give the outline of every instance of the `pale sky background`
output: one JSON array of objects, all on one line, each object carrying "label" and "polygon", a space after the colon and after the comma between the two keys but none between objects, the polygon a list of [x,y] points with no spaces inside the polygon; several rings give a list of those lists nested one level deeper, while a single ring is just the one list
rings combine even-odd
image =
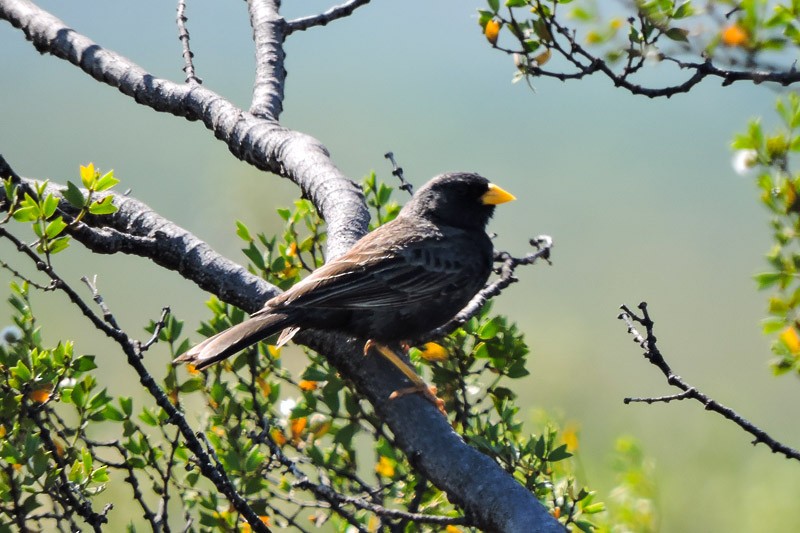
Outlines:
[{"label": "pale sky background", "polygon": [[[623,397],[672,393],[656,369],[645,362],[616,317],[619,304],[649,301],[662,351],[678,374],[790,445],[800,446],[800,429],[794,422],[800,386],[794,377],[773,378],[768,367],[769,339],[760,334],[767,293],[758,293],[750,277],[764,267],[763,255],[769,248],[768,214],[759,205],[755,183],[732,173],[730,139],[755,115],[774,125],[775,90],[742,83],[726,88],[709,79],[689,94],[657,100],[629,95],[602,78],[566,83],[535,79],[535,94],[523,83],[512,85],[512,60],[490,49],[477,26],[478,1],[377,1],[347,20],[293,35],[286,46],[288,77],[283,123],[321,139],[344,172],[357,180],[372,170],[391,181],[385,151],[394,151],[408,178],[418,186],[440,171],[477,170],[517,195],[519,201],[500,207],[491,226],[500,247],[522,255],[530,236],[546,233],[554,238],[553,264],[519,270],[520,282],[496,300],[494,309],[517,321],[531,346],[530,377],[514,386],[523,393],[523,417],[532,423],[537,409],[581,426],[581,454],[587,482],[605,499],[611,484],[609,458],[617,435],[636,436],[656,465],[662,531],[762,531],[799,529],[797,465],[751,444],[746,434],[695,404],[623,405]],[[274,208],[289,204],[298,191],[291,183],[259,172],[234,158],[202,125],[146,109],[59,59],[39,55],[18,30],[3,22],[0,26],[0,150],[20,174],[62,182],[77,179],[77,166],[91,161],[103,169],[114,169],[123,189],[207,241],[225,256],[244,263],[233,220],[239,218],[255,231],[275,232],[281,225]],[[134,60],[156,76],[183,79],[174,3],[151,0],[125,2],[53,0],[39,3],[95,41]],[[203,302],[208,297],[174,273],[165,273],[141,259],[91,256],[76,246],[55,263],[75,284],[81,275],[98,274],[100,290],[122,324],[135,334],[167,304],[193,331],[207,315]],[[194,0],[187,9],[197,72],[207,86],[247,109],[252,86],[253,52],[245,2]],[[73,338],[82,352],[95,354],[114,391],[137,391],[119,352],[102,339],[84,337],[86,322],[58,296],[36,299],[47,339]],[[330,4],[326,2],[286,0],[287,16],[314,13]],[[653,81],[669,75],[665,67],[655,67]],[[166,352],[151,351],[147,357],[168,359]],[[2,259],[14,256],[6,245],[0,249]],[[2,272],[0,286],[7,287],[8,273]]]}]

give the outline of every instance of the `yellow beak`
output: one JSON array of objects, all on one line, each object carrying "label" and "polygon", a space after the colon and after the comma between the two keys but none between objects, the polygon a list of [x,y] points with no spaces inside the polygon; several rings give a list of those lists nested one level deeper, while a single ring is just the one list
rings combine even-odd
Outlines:
[{"label": "yellow beak", "polygon": [[495,205],[504,203],[515,200],[516,197],[491,182],[488,187],[488,191],[481,196],[481,202],[486,205]]}]

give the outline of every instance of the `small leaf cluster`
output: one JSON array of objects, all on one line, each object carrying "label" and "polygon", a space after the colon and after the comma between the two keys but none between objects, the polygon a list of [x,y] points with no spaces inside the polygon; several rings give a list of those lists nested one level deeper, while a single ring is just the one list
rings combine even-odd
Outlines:
[{"label": "small leaf cluster", "polygon": [[645,454],[639,442],[630,436],[623,436],[616,439],[612,461],[616,483],[608,496],[608,515],[601,525],[600,531],[627,531],[650,532],[659,530],[657,502],[657,487],[655,481],[655,464]]},{"label": "small leaf cluster", "polygon": [[237,235],[248,245],[242,251],[250,262],[248,267],[250,271],[258,274],[284,290],[295,284],[300,278],[303,271],[310,272],[323,264],[324,260],[321,250],[321,243],[327,238],[322,221],[310,201],[303,199],[295,201],[294,209],[280,208],[276,212],[286,222],[281,241],[277,236],[268,237],[263,233],[257,233],[254,238],[249,228],[242,221],[237,221]]},{"label": "small leaf cluster", "polygon": [[[30,303],[28,282],[12,283],[9,302],[14,309],[14,331],[0,345],[0,461],[0,529],[23,523],[31,527],[34,523],[45,524],[54,520],[59,523],[70,523],[68,516],[75,512],[71,507],[81,505],[105,489],[109,480],[108,464],[99,461],[83,439],[85,428],[93,423],[106,420],[112,399],[106,390],[99,388],[91,371],[97,367],[93,355],[75,355],[72,341],[64,341],[51,348],[43,346],[41,328],[37,325]],[[70,492],[72,500],[64,497],[64,491]]]},{"label": "small leaf cluster", "polygon": [[394,219],[400,211],[400,206],[395,202],[391,201],[391,196],[394,189],[378,179],[374,171],[363,179],[362,186],[367,204],[372,209],[374,216],[373,221],[370,225],[370,231]]},{"label": "small leaf cluster", "polygon": [[107,190],[120,182],[114,177],[113,170],[103,174],[91,164],[80,167],[80,178],[86,190],[86,194],[71,181],[67,181],[67,188],[62,192],[63,196],[72,207],[77,209],[77,214],[69,215],[67,221],[63,212],[59,213],[59,197],[47,192],[48,182],[37,183],[33,191],[22,191],[20,186],[11,178],[4,180],[4,193],[6,199],[14,199],[10,203],[7,216],[3,222],[7,222],[10,218],[20,222],[29,222],[38,239],[36,248],[39,253],[48,257],[67,248],[69,244],[69,236],[64,233],[67,228],[80,222],[82,218],[88,214],[97,215],[106,215],[114,213],[117,209],[112,202],[113,198],[109,194],[98,199],[96,194]]},{"label": "small leaf cluster", "polygon": [[763,329],[766,334],[779,334],[771,347],[776,356],[772,366],[776,373],[800,372],[800,203],[800,175],[791,168],[797,153],[800,153],[800,97],[794,94],[778,100],[776,111],[781,120],[781,127],[773,133],[765,133],[759,120],[750,122],[747,132],[735,136],[732,147],[746,160],[744,164],[754,169],[761,202],[772,214],[771,222],[773,245],[766,257],[769,269],[755,276],[758,288],[775,290],[768,303],[769,318],[764,320]]},{"label": "small leaf cluster", "polygon": [[583,531],[592,531],[596,526],[589,516],[604,511],[604,504],[594,501],[595,493],[578,485],[570,459],[572,455],[564,438],[553,424],[546,424],[539,436],[525,433],[519,417],[519,408],[515,402],[517,395],[506,381],[520,379],[530,374],[526,367],[529,349],[517,327],[503,316],[491,314],[491,305],[487,304],[472,318],[442,341],[449,356],[432,361],[426,357],[426,349],[411,349],[412,360],[430,365],[432,379],[448,411],[453,413],[453,422],[462,428],[462,433],[468,442],[493,458],[549,507],[552,513],[566,525],[572,525]]}]

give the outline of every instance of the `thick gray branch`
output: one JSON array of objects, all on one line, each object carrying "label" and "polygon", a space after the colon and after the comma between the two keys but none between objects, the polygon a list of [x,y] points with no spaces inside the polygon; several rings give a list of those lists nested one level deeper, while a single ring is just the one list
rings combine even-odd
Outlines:
[{"label": "thick gray branch", "polygon": [[285,128],[274,120],[255,116],[236,107],[230,102],[204,86],[181,84],[152,76],[132,61],[102,47],[68,27],[60,20],[27,0],[0,0],[0,16],[22,31],[40,52],[48,53],[71,62],[99,81],[115,87],[138,102],[158,111],[167,112],[193,120],[200,120],[221,140],[226,143],[235,156],[263,170],[267,170],[292,180],[314,204],[328,225],[328,257],[340,255],[367,231],[369,217],[360,188],[350,180],[333,164],[325,147],[311,136]]},{"label": "thick gray branch", "polygon": [[283,93],[286,76],[286,71],[284,66],[285,54],[283,46],[285,35],[286,22],[279,14],[280,0],[248,0],[248,9],[253,30],[253,40],[255,45],[256,65],[254,88],[250,112],[256,116],[277,120],[282,110]]}]

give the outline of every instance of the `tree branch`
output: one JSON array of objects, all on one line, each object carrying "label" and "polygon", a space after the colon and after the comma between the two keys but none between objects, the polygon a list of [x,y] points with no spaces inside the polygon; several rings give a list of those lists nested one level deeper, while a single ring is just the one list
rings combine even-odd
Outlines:
[{"label": "tree branch", "polygon": [[369,216],[361,189],[344,175],[332,162],[326,148],[313,137],[281,126],[276,120],[257,117],[236,107],[230,102],[204,86],[179,84],[153,76],[128,59],[104,48],[68,27],[60,20],[27,0],[0,0],[0,17],[20,29],[41,53],[48,53],[72,63],[97,80],[117,88],[141,104],[161,112],[167,112],[192,120],[201,120],[216,137],[226,143],[234,156],[260,169],[269,171],[292,180],[313,203],[328,226],[328,257],[334,257],[343,253],[368,230]]},{"label": "tree branch", "polygon": [[[649,403],[662,402],[667,403],[674,400],[693,399],[703,404],[705,409],[721,415],[755,437],[751,444],[763,443],[775,453],[779,453],[790,459],[800,460],[800,451],[785,445],[774,439],[763,430],[740,415],[732,409],[721,404],[687,383],[679,376],[674,373],[664,358],[657,346],[657,340],[654,334],[654,323],[651,319],[647,310],[647,304],[643,302],[638,306],[642,313],[640,317],[623,304],[622,313],[617,317],[627,323],[628,333],[632,335],[634,341],[644,349],[644,357],[651,363],[658,368],[667,379],[668,384],[681,390],[680,394],[650,398],[625,398],[624,403],[641,402]],[[633,324],[638,323],[645,327],[646,335],[642,337]]]},{"label": "tree branch", "polygon": [[335,6],[324,12],[319,14],[295,19],[287,23],[286,34],[287,36],[296,31],[302,31],[317,26],[324,26],[335,20],[349,16],[358,8],[369,3],[371,0],[350,0],[340,5]]},{"label": "tree branch", "polygon": [[286,22],[279,14],[280,0],[248,0],[248,8],[255,47],[256,65],[254,89],[250,112],[256,116],[274,120],[278,119],[282,110],[282,104],[284,96],[284,86],[287,73],[284,66],[285,55],[283,44],[286,34]]}]

